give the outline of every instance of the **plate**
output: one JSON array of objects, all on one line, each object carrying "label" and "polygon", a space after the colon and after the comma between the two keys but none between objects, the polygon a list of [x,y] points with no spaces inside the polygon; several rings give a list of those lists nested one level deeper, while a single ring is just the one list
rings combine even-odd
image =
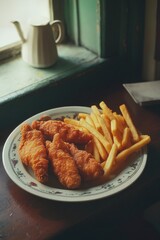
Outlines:
[{"label": "plate", "polygon": [[[60,186],[56,184],[46,185],[39,183],[34,177],[31,171],[24,166],[21,161],[18,154],[18,147],[20,140],[20,125],[15,128],[11,134],[8,137],[4,145],[2,154],[3,164],[6,172],[13,182],[26,191],[37,196],[48,199],[52,200],[70,202],[78,202],[89,201],[107,197],[114,194],[119,192],[128,187],[134,182],[136,181],[143,171],[145,167],[147,159],[147,151],[146,147],[142,149],[134,155],[133,161],[118,175],[113,179],[104,183],[94,186],[83,187],[83,188],[76,190],[70,190],[64,189]],[[68,107],[64,107],[52,109],[39,113],[28,119],[24,122],[30,123],[34,120],[39,119],[43,115],[47,115],[54,119],[58,119],[62,117],[75,117],[79,112],[90,113],[90,108],[86,107],[76,106],[72,106]]]}]

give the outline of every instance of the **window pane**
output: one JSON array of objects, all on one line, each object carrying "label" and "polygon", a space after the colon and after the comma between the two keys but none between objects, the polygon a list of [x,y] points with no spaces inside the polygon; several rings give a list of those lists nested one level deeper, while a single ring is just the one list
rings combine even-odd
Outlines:
[{"label": "window pane", "polygon": [[16,20],[20,22],[24,31],[24,35],[27,29],[26,29],[31,18],[37,16],[37,17],[41,17],[41,16],[49,18],[49,0],[0,0],[0,47],[2,47],[6,45],[20,40],[15,28],[11,22],[12,21]]}]

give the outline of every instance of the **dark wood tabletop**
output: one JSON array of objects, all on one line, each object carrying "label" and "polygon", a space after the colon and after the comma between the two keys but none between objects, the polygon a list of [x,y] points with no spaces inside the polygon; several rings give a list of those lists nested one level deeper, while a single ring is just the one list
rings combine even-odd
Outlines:
[{"label": "dark wood tabletop", "polygon": [[[136,214],[140,214],[147,207],[158,200],[160,196],[160,109],[160,105],[154,106],[142,107],[136,104],[126,91],[121,84],[113,87],[105,87],[94,89],[82,98],[73,99],[70,105],[81,105],[90,106],[94,104],[98,105],[100,101],[104,100],[112,110],[119,111],[118,106],[123,103],[126,104],[137,128],[141,133],[150,135],[151,141],[147,148],[148,154],[146,167],[139,178],[131,185],[127,188],[111,196],[99,200],[83,202],[61,202],[45,199],[31,194],[18,187],[7,175],[3,166],[1,154],[0,169],[0,239],[15,240],[20,240],[32,239],[36,240],[45,239],[55,239],[60,235],[65,236],[66,232],[75,229],[81,229],[82,236],[85,236],[82,229],[99,227],[104,226],[108,228],[118,225],[124,221],[131,218]],[[0,147],[1,153],[5,142],[9,134],[14,128],[5,129],[0,134]]]}]

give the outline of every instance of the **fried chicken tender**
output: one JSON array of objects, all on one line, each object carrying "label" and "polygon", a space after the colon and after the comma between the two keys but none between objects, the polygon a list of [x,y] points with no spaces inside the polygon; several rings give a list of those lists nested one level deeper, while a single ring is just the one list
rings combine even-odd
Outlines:
[{"label": "fried chicken tender", "polygon": [[81,183],[81,178],[77,167],[75,162],[68,152],[68,148],[64,141],[61,138],[60,134],[58,133],[56,134],[55,134],[52,142],[48,141],[46,141],[46,146],[48,150],[48,155],[51,162],[52,168],[54,173],[57,177],[60,183],[64,186],[69,189],[75,189],[79,187]]},{"label": "fried chicken tender", "polygon": [[32,128],[40,130],[45,136],[51,140],[52,140],[54,135],[57,133],[59,133],[61,138],[66,142],[78,144],[85,144],[90,140],[92,139],[92,135],[88,133],[83,132],[78,129],[75,129],[72,125],[64,123],[63,121],[53,120],[50,120],[46,121],[33,121],[32,126]]},{"label": "fried chicken tender", "polygon": [[19,154],[22,161],[25,165],[31,167],[37,180],[42,183],[46,183],[48,179],[48,166],[49,162],[47,158],[47,152],[45,146],[45,142],[42,134],[39,130],[33,129],[32,129],[30,125],[24,123],[21,127],[21,137],[19,147]]},{"label": "fried chicken tender", "polygon": [[81,175],[83,179],[87,181],[94,180],[102,176],[104,172],[102,167],[100,163],[96,161],[92,155],[84,150],[80,150],[73,144],[68,144],[68,145],[70,152],[71,155],[74,159],[76,163],[79,170],[80,174]]}]

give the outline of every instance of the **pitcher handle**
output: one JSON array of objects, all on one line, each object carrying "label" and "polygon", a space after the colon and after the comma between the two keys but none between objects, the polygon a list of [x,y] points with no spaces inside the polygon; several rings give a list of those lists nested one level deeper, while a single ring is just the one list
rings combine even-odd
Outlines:
[{"label": "pitcher handle", "polygon": [[56,45],[57,44],[62,42],[64,38],[64,26],[62,21],[60,20],[55,20],[50,23],[50,24],[53,29],[56,24],[58,27],[58,35],[56,39],[55,40]]}]

